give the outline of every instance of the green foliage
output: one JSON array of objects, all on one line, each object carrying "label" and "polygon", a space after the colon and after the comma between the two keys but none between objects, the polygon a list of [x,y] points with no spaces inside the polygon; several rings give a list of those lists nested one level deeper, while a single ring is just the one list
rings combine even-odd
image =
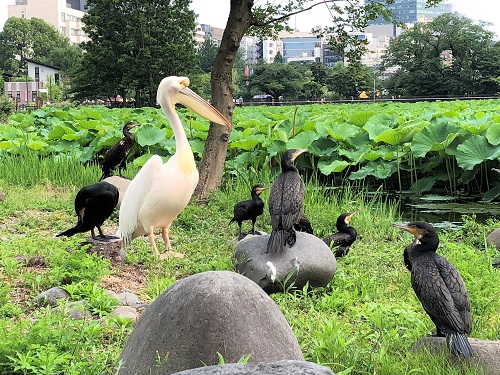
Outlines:
[{"label": "green foliage", "polygon": [[[388,80],[388,87],[392,94],[398,94],[408,96],[468,95],[493,95],[499,92],[500,87],[495,79],[500,75],[500,64],[498,60],[500,53],[500,46],[492,46],[493,33],[487,30],[481,25],[474,24],[472,20],[458,14],[442,14],[428,23],[419,23],[396,38],[392,39],[383,63],[384,67],[396,66],[400,68],[396,74]],[[443,55],[450,56],[444,60]]]},{"label": "green foliage", "polygon": [[190,0],[177,0],[170,2],[155,0],[144,3],[139,1],[87,0],[88,13],[83,16],[82,21],[85,25],[84,29],[91,41],[83,43],[84,54],[78,69],[73,72],[72,91],[77,99],[105,99],[119,95],[125,99],[135,97],[135,105],[141,107],[145,102],[152,106],[156,105],[156,93],[158,82],[167,75],[187,75],[196,70],[196,55],[193,37],[195,26],[195,13],[189,9]]},{"label": "green foliage", "polygon": [[[110,374],[132,328],[129,320],[105,317],[116,302],[105,295],[99,283],[102,276],[109,272],[118,277],[123,270],[79,248],[84,235],[69,239],[53,238],[55,232],[74,224],[73,199],[77,187],[43,185],[26,189],[8,184],[0,178],[0,189],[8,194],[0,209],[0,267],[0,329],[3,334],[0,344],[0,374],[26,373],[35,374]],[[351,222],[360,235],[347,256],[339,259],[336,274],[327,287],[310,290],[304,289],[271,296],[290,323],[307,360],[329,366],[335,373],[358,374],[428,373],[435,375],[483,374],[479,369],[463,369],[440,355],[409,353],[417,338],[431,334],[434,327],[411,289],[409,275],[403,264],[402,250],[412,239],[410,235],[391,228],[390,224],[397,220],[398,206],[387,199],[380,190],[369,195],[365,190],[352,187],[344,182],[333,184],[307,182],[304,208],[319,238],[333,233],[337,216],[343,212],[360,209]],[[154,258],[147,238],[136,238],[127,256],[128,267],[147,273],[145,286],[138,291],[142,300],[153,300],[175,281],[193,274],[211,270],[233,270],[232,255],[238,228],[228,226],[234,202],[247,198],[253,183],[271,184],[274,178],[268,165],[257,171],[240,171],[239,178],[224,181],[224,190],[212,194],[206,206],[189,205],[172,224],[171,237],[176,251],[188,253],[188,258],[159,261]],[[497,256],[496,250],[484,246],[484,235],[500,224],[493,221],[482,225],[467,217],[460,231],[441,231],[439,252],[455,265],[465,280],[473,307],[473,338],[500,340],[498,314],[500,302],[495,297],[500,276],[490,264]],[[44,308],[33,311],[29,302],[42,289],[60,284],[69,271],[71,284],[64,285],[72,300],[86,299],[86,305],[95,315],[79,321],[70,320],[61,309]],[[27,257],[43,256],[47,263],[43,268],[31,269],[15,260],[21,254]],[[267,211],[257,220],[257,229],[270,232],[270,218]],[[242,352],[242,362],[252,359]],[[117,226],[117,218],[113,216],[111,225]],[[299,161],[308,162],[305,154]]]},{"label": "green foliage", "polygon": [[7,122],[8,117],[14,112],[15,107],[15,103],[9,96],[5,95],[0,95],[0,123]]},{"label": "green foliage", "polygon": [[207,73],[211,72],[212,68],[218,49],[217,43],[211,39],[206,39],[199,47],[198,53],[199,55],[199,63],[202,70]]}]

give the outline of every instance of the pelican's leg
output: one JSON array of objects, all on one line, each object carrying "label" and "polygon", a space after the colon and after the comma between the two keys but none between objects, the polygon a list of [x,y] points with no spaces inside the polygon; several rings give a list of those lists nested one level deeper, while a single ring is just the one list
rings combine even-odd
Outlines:
[{"label": "pelican's leg", "polygon": [[155,239],[155,235],[153,230],[151,230],[148,235],[148,237],[153,248],[153,250],[156,256],[159,257],[160,255],[156,246]]},{"label": "pelican's leg", "polygon": [[162,237],[165,244],[166,250],[165,254],[160,255],[160,259],[165,259],[171,256],[173,256],[179,258],[183,258],[187,256],[186,254],[174,252],[171,249],[170,241],[169,239],[168,232],[169,228],[167,227],[163,227],[162,230]]}]

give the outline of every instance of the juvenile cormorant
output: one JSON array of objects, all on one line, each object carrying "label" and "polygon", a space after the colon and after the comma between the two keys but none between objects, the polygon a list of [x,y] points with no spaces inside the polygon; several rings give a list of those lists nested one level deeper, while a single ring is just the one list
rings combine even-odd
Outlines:
[{"label": "juvenile cormorant", "polygon": [[234,215],[229,224],[233,222],[237,222],[239,226],[239,236],[241,236],[242,222],[246,220],[252,220],[252,229],[250,233],[255,234],[255,224],[257,217],[263,214],[264,204],[263,200],[259,197],[261,193],[269,187],[261,185],[254,185],[251,191],[251,195],[252,199],[238,202],[234,206]]},{"label": "juvenile cormorant", "polygon": [[297,223],[294,223],[294,228],[296,231],[308,233],[313,235],[314,231],[310,222],[307,216],[303,213],[302,214]]},{"label": "juvenile cormorant", "polygon": [[123,177],[121,170],[125,169],[127,157],[135,143],[135,137],[129,130],[139,125],[139,123],[132,121],[126,123],[123,128],[123,133],[124,137],[113,145],[106,153],[102,167],[102,175],[100,181],[108,177],[113,176],[115,169],[118,168],[119,176]]},{"label": "juvenile cormorant", "polygon": [[[117,188],[113,185],[104,181],[97,182],[99,183],[84,187],[77,193],[74,206],[78,221],[76,226],[58,234],[55,236],[72,236],[77,233],[81,233],[91,230],[91,235],[94,240],[99,239],[104,240],[115,237],[111,236],[105,236],[101,230],[101,226],[106,219],[111,215],[118,202],[119,193]],[[96,226],[100,235],[96,237],[94,231]]]},{"label": "juvenile cormorant", "polygon": [[411,270],[411,284],[418,299],[436,327],[437,336],[445,336],[448,347],[453,355],[470,358],[474,355],[466,335],[471,333],[472,320],[470,308],[470,302],[464,282],[460,275],[450,262],[436,253],[439,242],[437,233],[431,224],[424,222],[412,222],[406,225],[402,224],[392,224],[392,226],[405,230],[414,235],[415,239],[411,245],[405,248],[405,266]]},{"label": "juvenile cormorant", "polygon": [[291,149],[285,152],[281,158],[281,166],[282,172],[276,179],[272,186],[268,201],[269,211],[271,219],[272,230],[267,245],[267,253],[283,252],[287,247],[292,247],[296,241],[296,233],[293,224],[297,224],[303,214],[303,203],[305,188],[304,184],[293,162],[298,156],[308,150],[304,149],[299,150]]},{"label": "juvenile cormorant", "polygon": [[336,224],[337,233],[331,235],[324,238],[323,241],[331,248],[337,248],[335,251],[335,257],[342,257],[348,254],[351,245],[353,244],[357,237],[357,232],[355,228],[349,225],[353,215],[357,213],[359,210],[355,211],[341,214],[337,219]]}]

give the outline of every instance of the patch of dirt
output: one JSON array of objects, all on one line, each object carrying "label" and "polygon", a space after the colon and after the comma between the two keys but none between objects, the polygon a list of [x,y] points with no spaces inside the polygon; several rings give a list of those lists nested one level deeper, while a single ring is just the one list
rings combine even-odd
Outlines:
[{"label": "patch of dirt", "polygon": [[116,293],[129,292],[140,295],[141,290],[147,287],[146,280],[148,273],[148,268],[140,265],[132,265],[122,264],[113,266],[113,274],[103,277],[100,285],[105,289],[111,290]]}]

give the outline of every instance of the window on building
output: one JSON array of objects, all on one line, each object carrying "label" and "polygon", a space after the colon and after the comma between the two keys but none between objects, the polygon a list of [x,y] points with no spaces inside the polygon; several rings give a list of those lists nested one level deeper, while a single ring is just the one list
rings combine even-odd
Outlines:
[{"label": "window on building", "polygon": [[17,100],[20,101],[21,95],[20,96],[20,91],[17,91],[16,96]]},{"label": "window on building", "polygon": [[61,21],[64,22],[65,22],[65,20],[66,16],[64,12],[61,12]]},{"label": "window on building", "polygon": [[59,84],[59,78],[60,80],[59,73],[55,73],[54,75],[54,79],[56,84]]},{"label": "window on building", "polygon": [[39,72],[39,67],[35,67],[35,81],[38,82],[40,81]]},{"label": "window on building", "polygon": [[61,34],[64,36],[66,36],[66,27],[61,27]]},{"label": "window on building", "polygon": [[36,91],[32,91],[32,96],[31,101],[34,102],[36,101],[37,93]]}]

